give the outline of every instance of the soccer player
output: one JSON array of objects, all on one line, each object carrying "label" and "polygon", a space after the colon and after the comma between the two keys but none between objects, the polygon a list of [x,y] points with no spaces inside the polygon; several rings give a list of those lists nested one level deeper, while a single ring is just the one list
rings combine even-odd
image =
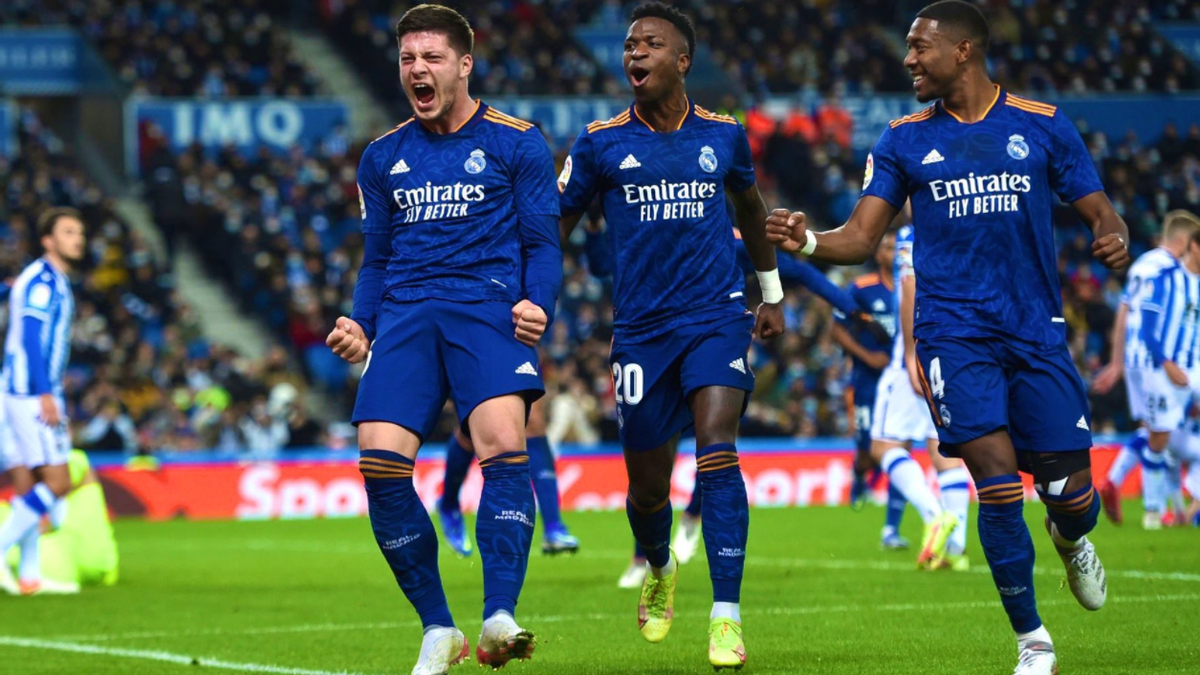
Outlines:
[{"label": "soccer player", "polygon": [[[765,207],[757,189],[745,131],[734,118],[714,114],[694,104],[686,95],[685,82],[695,51],[695,31],[690,19],[676,9],[655,1],[635,8],[624,44],[624,70],[636,99],[629,109],[612,119],[591,124],[578,136],[561,176],[564,236],[568,236],[595,195],[600,197],[614,257],[614,338],[611,356],[620,432],[629,479],[627,514],[635,538],[645,550],[650,567],[639,601],[639,628],[649,642],[665,639],[673,620],[677,562],[669,551],[672,517],[668,492],[678,435],[689,425],[695,428],[704,539],[713,587],[708,659],[715,668],[742,667],[746,657],[739,608],[749,518],[745,486],[740,473],[736,443],[738,424],[755,381],[746,361],[752,333],[772,339],[783,331],[782,290],[774,252],[764,235]],[[764,301],[756,317],[745,309],[744,278],[736,263],[725,199],[733,201],[739,230],[757,271]]]},{"label": "soccer player", "polygon": [[473,442],[485,480],[475,529],[484,575],[484,622],[476,653],[479,662],[498,668],[513,659],[530,658],[535,637],[516,623],[514,614],[527,567],[535,516],[525,434],[529,404],[544,394],[535,346],[551,319],[561,281],[561,251],[558,238],[558,199],[550,150],[538,129],[469,97],[467,84],[472,68],[473,33],[465,18],[447,7],[426,4],[409,9],[396,25],[401,82],[415,116],[367,146],[357,173],[363,214],[364,258],[355,289],[352,317],[341,317],[326,340],[335,353],[351,363],[366,362],[353,413],[359,436],[360,460],[375,538],[401,589],[417,611],[425,630],[415,675],[443,673],[468,655],[467,639],[454,625],[440,580],[436,532],[413,487],[412,474],[418,449],[431,431],[448,396],[454,400],[460,425]]},{"label": "soccer player", "polygon": [[[1106,480],[1096,487],[1107,517],[1119,525],[1122,521],[1120,488],[1129,472],[1142,461],[1145,472],[1161,471],[1161,454],[1176,427],[1163,424],[1156,406],[1159,402],[1174,405],[1177,398],[1172,392],[1175,387],[1160,374],[1155,374],[1151,357],[1142,339],[1141,304],[1151,293],[1149,282],[1164,270],[1174,267],[1187,251],[1192,234],[1200,230],[1200,219],[1183,209],[1168,213],[1164,219],[1161,245],[1141,255],[1130,268],[1112,332],[1112,345],[1110,362],[1097,376],[1093,386],[1100,393],[1107,393],[1124,376],[1132,418],[1141,425],[1137,432],[1122,448],[1110,469]],[[1148,511],[1144,515],[1143,526],[1150,529],[1161,527],[1161,513]],[[1169,417],[1178,415],[1177,409]]]},{"label": "soccer player", "polygon": [[[889,339],[881,340],[869,331],[855,329],[846,314],[836,309],[834,314],[836,321],[831,330],[831,336],[852,360],[851,386],[853,391],[853,411],[855,427],[856,455],[853,469],[854,479],[851,490],[851,505],[857,508],[866,500],[868,488],[867,472],[877,465],[870,454],[872,421],[878,383],[881,373],[891,360],[890,350],[896,327],[896,297],[893,267],[896,243],[894,233],[884,235],[873,257],[877,271],[857,277],[849,292],[859,310],[869,313],[874,324],[885,328]],[[907,500],[894,484],[889,483],[881,545],[886,550],[904,550],[909,542],[898,533]]]},{"label": "soccer player", "polygon": [[915,339],[925,393],[936,418],[942,453],[964,458],[980,497],[978,532],[1000,597],[1018,641],[1017,675],[1048,675],[1056,670],[1054,645],[1038,614],[1033,586],[1034,547],[1022,515],[1024,492],[1018,471],[1029,472],[1047,511],[1046,527],[1065,565],[1071,591],[1084,608],[1098,610],[1107,598],[1105,576],[1094,547],[1084,536],[1094,528],[1099,507],[1091,482],[1089,409],[1084,386],[1067,350],[1051,218],[1054,194],[1073,207],[1094,234],[1093,255],[1110,269],[1128,266],[1127,228],[1108,200],[1080,134],[1056,107],[1010,94],[989,81],[985,58],[989,28],[979,8],[959,0],[944,0],[921,9],[908,34],[906,61],[918,101],[938,101],[921,111],[892,122],[868,157],[863,194],[845,225],[820,235],[807,229],[803,213],[775,210],[768,221],[769,236],[782,247],[842,265],[865,261],[906,199],[912,200],[917,301]]},{"label": "soccer player", "polygon": [[[548,555],[577,552],[579,540],[571,534],[561,518],[559,489],[553,452],[546,437],[546,420],[543,399],[532,404],[526,431],[526,441],[533,487],[543,523],[543,536],[542,553]],[[468,557],[474,549],[466,530],[459,500],[460,492],[475,454],[473,443],[462,431],[457,429],[447,444],[442,497],[438,500],[437,509],[445,538],[454,552],[461,557]]]},{"label": "soccer player", "polygon": [[1196,232],[1190,232],[1183,262],[1174,261],[1162,266],[1154,276],[1148,277],[1137,291],[1140,317],[1129,324],[1136,325],[1143,366],[1140,384],[1146,397],[1144,412],[1149,431],[1148,446],[1143,452],[1143,499],[1145,507],[1143,526],[1147,529],[1161,529],[1171,493],[1178,491],[1178,464],[1166,455],[1169,443],[1186,435],[1181,429],[1186,419],[1193,392],[1200,384],[1190,379],[1200,374],[1200,356],[1197,352],[1197,309],[1200,305],[1200,242]]},{"label": "soccer player", "polygon": [[19,542],[22,552],[18,585],[6,565],[0,565],[0,588],[27,595],[43,592],[78,592],[78,586],[61,588],[40,576],[37,554],[41,517],[60,511],[58,505],[71,486],[66,458],[70,448],[62,381],[69,356],[69,338],[74,312],[74,298],[67,272],[84,258],[86,238],[81,213],[71,208],[50,208],[39,216],[36,230],[44,253],[19,274],[10,296],[8,331],[5,344],[4,407],[10,430],[8,468],[25,467],[24,491],[12,501],[13,511],[0,531],[0,560]]},{"label": "soccer player", "polygon": [[[939,441],[929,406],[924,401],[915,348],[914,328],[916,287],[913,263],[913,229],[912,225],[902,227],[897,236],[897,248],[895,257],[899,327],[893,350],[891,363],[880,380],[876,401],[882,412],[873,420],[871,452],[889,476],[889,480],[920,513],[925,524],[922,547],[917,559],[918,569],[969,570],[969,561],[965,555],[970,478],[961,459],[942,456],[938,451]],[[911,444],[922,439],[926,441],[931,463],[937,474],[940,496],[935,498],[918,466],[910,460]]]}]

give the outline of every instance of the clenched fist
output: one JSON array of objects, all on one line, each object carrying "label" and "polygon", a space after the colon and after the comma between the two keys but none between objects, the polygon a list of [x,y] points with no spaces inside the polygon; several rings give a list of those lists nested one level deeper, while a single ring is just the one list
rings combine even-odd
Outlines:
[{"label": "clenched fist", "polygon": [[527,346],[536,346],[546,329],[548,321],[545,311],[534,303],[526,299],[519,302],[512,307],[512,319],[516,327],[515,332],[516,339]]},{"label": "clenched fist", "polygon": [[326,343],[334,353],[344,360],[352,364],[358,363],[364,360],[369,352],[370,344],[361,326],[356,322],[346,317],[340,317],[337,321],[335,327],[327,337]]},{"label": "clenched fist", "polygon": [[774,209],[766,220],[766,227],[767,239],[774,245],[782,250],[793,253],[802,249],[806,242],[806,215],[801,212],[792,212],[786,209]]}]

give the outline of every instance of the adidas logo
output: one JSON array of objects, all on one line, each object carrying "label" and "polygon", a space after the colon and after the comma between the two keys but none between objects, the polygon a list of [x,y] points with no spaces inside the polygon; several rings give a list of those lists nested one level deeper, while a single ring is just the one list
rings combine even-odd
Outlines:
[{"label": "adidas logo", "polygon": [[637,168],[641,166],[640,162],[630,153],[621,163],[619,166],[620,169],[625,170],[635,168]]},{"label": "adidas logo", "polygon": [[409,167],[403,159],[401,159],[390,169],[389,175],[393,175],[402,173],[406,173],[410,171]]},{"label": "adidas logo", "polygon": [[1080,429],[1090,431],[1090,428],[1086,420],[1086,416],[1081,416],[1077,422],[1076,427]]},{"label": "adidas logo", "polygon": [[519,367],[515,371],[516,374],[523,374],[537,376],[537,372],[533,365],[529,362],[525,362]]},{"label": "adidas logo", "polygon": [[730,363],[729,366],[743,374],[747,373],[746,372],[745,364],[743,358],[738,358]]},{"label": "adidas logo", "polygon": [[922,161],[923,165],[944,161],[944,157],[934,148],[924,158]]}]

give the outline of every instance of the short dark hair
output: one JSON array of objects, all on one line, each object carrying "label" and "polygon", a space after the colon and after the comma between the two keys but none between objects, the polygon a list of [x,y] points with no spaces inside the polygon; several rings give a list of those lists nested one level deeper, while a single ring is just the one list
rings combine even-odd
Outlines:
[{"label": "short dark hair", "polygon": [[436,4],[420,4],[407,11],[398,22],[396,26],[396,37],[399,44],[405,34],[420,32],[433,32],[445,34],[451,47],[461,55],[473,53],[474,35],[469,23],[465,17],[452,8]]},{"label": "short dark hair", "polygon": [[[664,3],[655,1],[643,3],[634,9],[630,17],[630,22],[632,23],[644,18],[658,18],[670,22],[680,33],[686,41],[688,54],[694,62],[695,54],[696,32],[692,20],[680,10]],[[685,75],[689,72],[693,63],[689,63],[688,70]]]},{"label": "short dark hair", "polygon": [[965,38],[969,39],[981,49],[981,57],[987,50],[990,40],[990,29],[986,18],[981,10],[975,5],[963,0],[941,0],[927,6],[918,12],[917,18],[923,18],[938,22],[939,27],[948,26],[961,32]]},{"label": "short dark hair", "polygon": [[74,208],[68,207],[55,207],[46,210],[39,215],[36,225],[36,233],[39,239],[52,235],[55,227],[58,221],[63,218],[73,218],[82,222],[83,219],[80,211]]}]

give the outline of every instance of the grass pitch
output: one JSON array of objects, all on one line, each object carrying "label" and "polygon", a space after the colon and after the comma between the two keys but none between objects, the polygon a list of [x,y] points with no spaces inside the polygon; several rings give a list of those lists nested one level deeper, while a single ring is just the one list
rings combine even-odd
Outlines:
[{"label": "grass pitch", "polygon": [[[305,675],[409,673],[419,645],[420,628],[374,544],[366,519],[229,523],[121,522],[116,527],[122,555],[121,583],[113,588],[87,589],[77,597],[0,598],[0,672],[18,674],[190,674],[248,672]],[[893,553],[878,550],[881,510],[809,509],[754,510],[742,606],[748,653],[746,673],[865,674],[1011,673],[1016,648],[972,530],[969,551],[975,566],[970,573],[916,573],[913,552]],[[1041,527],[1042,507],[1029,503],[1026,510],[1038,549],[1037,587],[1042,615],[1054,638],[1063,675],[1183,674],[1200,672],[1200,530],[1187,528],[1148,533],[1137,527],[1141,514],[1132,508],[1122,529],[1103,522],[1092,537],[1109,572],[1109,605],[1094,614],[1079,608],[1066,587],[1062,567]],[[582,513],[566,515],[583,548],[576,557],[547,558],[534,553],[517,618],[540,639],[534,660],[505,669],[520,674],[705,673],[710,588],[703,556],[682,568],[671,637],[657,646],[644,642],[636,628],[637,591],[617,590],[615,583],[631,552],[630,534],[622,513]],[[441,569],[454,616],[474,647],[481,623],[481,571],[478,555],[458,560],[443,546]],[[916,543],[920,521],[910,509],[903,532]],[[481,671],[473,660],[451,671],[462,675]]]}]

